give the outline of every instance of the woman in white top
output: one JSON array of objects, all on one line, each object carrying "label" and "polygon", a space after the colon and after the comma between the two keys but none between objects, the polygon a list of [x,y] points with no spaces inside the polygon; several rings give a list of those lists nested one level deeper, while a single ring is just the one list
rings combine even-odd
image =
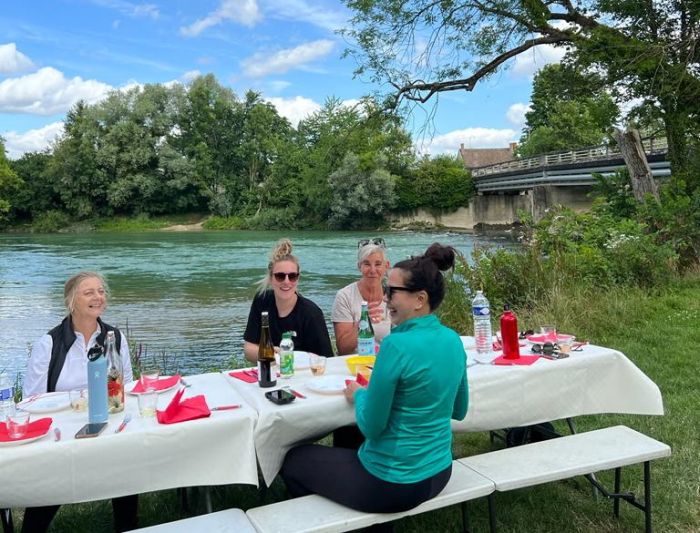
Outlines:
[{"label": "woman in white top", "polygon": [[386,312],[386,305],[383,298],[383,281],[390,264],[386,256],[386,247],[384,239],[380,238],[363,239],[358,242],[358,260],[357,264],[362,276],[358,281],[354,282],[338,291],[333,305],[331,317],[334,327],[338,355],[357,353],[358,328],[360,317],[362,301],[367,301],[376,341],[379,342],[390,332],[391,322]]},{"label": "woman in white top", "polygon": [[[108,331],[114,331],[116,344],[123,361],[125,383],[133,381],[132,370],[127,340],[119,330],[105,323],[100,318],[106,307],[108,294],[108,288],[103,276],[94,272],[81,272],[64,283],[64,302],[69,313],[61,323],[39,339],[33,346],[23,384],[23,398],[40,393],[87,388],[87,351],[98,343],[104,346],[104,340]],[[128,531],[137,528],[138,495],[128,495],[112,499],[115,532]],[[59,508],[59,505],[26,508],[21,533],[45,533]]]}]

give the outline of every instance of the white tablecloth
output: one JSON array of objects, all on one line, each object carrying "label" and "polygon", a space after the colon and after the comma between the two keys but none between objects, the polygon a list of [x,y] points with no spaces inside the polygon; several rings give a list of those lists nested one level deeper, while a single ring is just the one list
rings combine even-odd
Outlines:
[{"label": "white tablecloth", "polygon": [[[347,402],[343,394],[321,394],[309,390],[305,384],[314,379],[308,369],[297,370],[294,377],[287,379],[278,378],[276,388],[287,385],[305,395],[306,399],[298,398],[290,404],[279,406],[266,399],[264,395],[269,389],[260,388],[256,383],[246,383],[225,374],[230,383],[258,413],[258,420],[255,430],[255,447],[259,463],[265,482],[269,486],[279,471],[287,451],[294,445],[300,442],[322,437],[338,427],[355,423],[354,407]],[[328,358],[326,375],[341,374],[351,378],[343,357]]]},{"label": "white tablecloth", "polygon": [[[623,354],[611,349],[588,345],[580,352],[572,352],[569,358],[558,360],[541,359],[529,366],[472,365],[467,370],[469,389],[469,408],[465,420],[453,423],[453,432],[470,432],[519,426],[593,413],[623,413],[653,415],[663,415],[663,404],[659,388]],[[278,386],[289,385],[306,395],[308,399],[297,399],[291,405],[277,406],[264,398],[265,389],[227,376],[228,381],[258,412],[259,418],[255,430],[255,448],[265,482],[269,485],[278,473],[286,453],[295,444],[325,435],[335,428],[354,423],[354,408],[347,403],[343,395],[325,395],[312,392],[304,384],[313,378],[308,370],[302,370],[289,380],[278,379]],[[343,357],[328,359],[328,373],[349,375]],[[469,339],[464,337],[465,345],[469,345]],[[522,354],[530,350],[523,347]]]},{"label": "white tablecloth", "polygon": [[[45,415],[31,415],[35,418],[49,416],[53,418],[53,427],[60,427],[62,440],[55,443],[52,432],[41,440],[22,445],[0,448],[0,508],[84,502],[177,487],[237,483],[257,485],[258,481],[253,439],[256,413],[226,381],[219,373],[186,377],[191,386],[183,397],[205,394],[209,407],[243,403],[242,409],[214,412],[210,417],[171,425],[159,425],[154,418],[144,420],[138,416],[136,396],[127,395],[125,411],[132,414],[132,420],[120,434],[113,433],[123,419],[124,412],[110,416],[109,425],[101,435],[95,438],[75,440],[73,436],[87,421],[87,413],[76,413],[66,410]],[[159,395],[159,409],[163,409],[174,395],[175,390]]]}]

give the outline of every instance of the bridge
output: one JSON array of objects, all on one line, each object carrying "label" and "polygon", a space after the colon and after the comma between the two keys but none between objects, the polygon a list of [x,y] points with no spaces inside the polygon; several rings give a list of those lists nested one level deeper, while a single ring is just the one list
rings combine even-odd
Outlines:
[{"label": "bridge", "polygon": [[[590,187],[596,183],[593,174],[598,173],[608,177],[625,164],[618,146],[602,145],[576,150],[548,153],[539,156],[519,159],[471,169],[477,193],[483,194],[506,193],[511,194],[534,189],[539,186],[571,187],[582,186]],[[670,175],[670,164],[667,159],[667,143],[665,138],[646,138],[642,142],[654,178],[666,177]]]}]

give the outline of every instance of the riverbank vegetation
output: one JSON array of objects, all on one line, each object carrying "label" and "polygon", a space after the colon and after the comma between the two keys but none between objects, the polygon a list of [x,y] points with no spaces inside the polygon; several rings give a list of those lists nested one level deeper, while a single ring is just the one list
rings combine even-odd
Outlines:
[{"label": "riverbank vegetation", "polygon": [[296,127],[279,115],[275,107],[252,90],[241,98],[209,75],[200,77],[187,85],[148,85],[123,92],[115,91],[105,100],[91,106],[80,101],[67,113],[63,134],[48,151],[28,153],[15,161],[8,161],[0,139],[0,227],[17,226],[43,232],[56,231],[76,223],[95,228],[103,218],[136,217],[140,226],[149,229],[147,221],[160,216],[175,216],[193,212],[214,216],[209,228],[287,229],[346,229],[383,227],[392,212],[427,207],[451,210],[468,204],[473,192],[471,177],[457,157],[441,156],[434,159],[418,157],[399,116],[385,113],[369,98],[351,105],[329,98],[323,108],[302,120]]}]

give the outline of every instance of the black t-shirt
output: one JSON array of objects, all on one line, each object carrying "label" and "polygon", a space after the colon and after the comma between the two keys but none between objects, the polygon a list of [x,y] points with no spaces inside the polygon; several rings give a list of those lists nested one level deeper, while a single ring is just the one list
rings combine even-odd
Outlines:
[{"label": "black t-shirt", "polygon": [[255,344],[259,343],[261,331],[261,313],[266,310],[269,314],[270,332],[274,346],[279,346],[283,333],[289,331],[295,331],[296,335],[293,339],[295,350],[306,351],[325,356],[334,356],[323,313],[314,302],[299,295],[296,303],[290,314],[283,318],[279,317],[273,290],[267,290],[256,295],[252,303],[244,336],[244,340]]}]

